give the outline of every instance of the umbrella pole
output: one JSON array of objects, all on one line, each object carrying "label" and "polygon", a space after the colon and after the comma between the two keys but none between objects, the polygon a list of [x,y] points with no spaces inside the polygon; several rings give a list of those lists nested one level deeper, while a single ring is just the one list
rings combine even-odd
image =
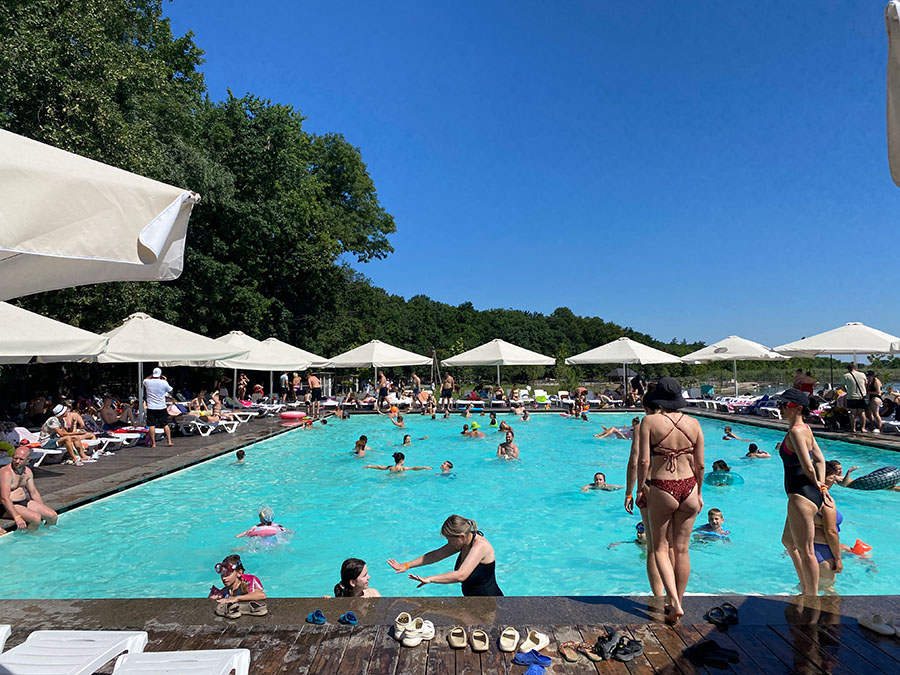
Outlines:
[{"label": "umbrella pole", "polygon": [[500,368],[499,363],[496,367],[497,375],[497,382],[498,386],[499,386],[501,382],[500,379]]},{"label": "umbrella pole", "polygon": [[736,360],[737,359],[733,360],[734,369],[733,373],[734,373],[735,395],[736,398],[738,395],[738,384],[737,375],[736,364]]},{"label": "umbrella pole", "polygon": [[830,371],[830,388],[833,392],[834,390],[833,365],[833,355],[830,355],[829,359]]},{"label": "umbrella pole", "polygon": [[143,364],[140,360],[138,363],[138,387],[139,391],[138,400],[138,420],[141,424],[145,420],[143,401]]},{"label": "umbrella pole", "polygon": [[233,372],[233,392],[232,399],[236,401],[237,400],[236,393],[237,373],[237,369],[235,368]]},{"label": "umbrella pole", "polygon": [[624,393],[624,397],[623,406],[627,402],[628,394],[628,389],[627,364],[623,363],[623,381],[624,385],[623,389]]},{"label": "umbrella pole", "polygon": [[273,393],[273,371],[269,370],[270,376],[269,397],[270,400],[274,400],[272,399]]}]

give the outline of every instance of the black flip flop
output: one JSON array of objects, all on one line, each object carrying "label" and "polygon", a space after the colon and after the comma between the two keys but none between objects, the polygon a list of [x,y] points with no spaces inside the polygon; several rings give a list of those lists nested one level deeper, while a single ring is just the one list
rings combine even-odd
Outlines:
[{"label": "black flip flop", "polygon": [[634,658],[643,654],[643,647],[641,642],[627,637],[622,637],[617,644],[613,654],[613,658],[622,662],[627,662],[633,660]]},{"label": "black flip flop", "polygon": [[725,631],[729,624],[726,614],[722,607],[717,606],[712,608],[704,615],[704,619],[720,630]]},{"label": "black flip flop", "polygon": [[739,615],[738,610],[733,604],[726,602],[721,605],[725,619],[729,625],[735,625],[739,623]]},{"label": "black flip flop", "polygon": [[621,631],[616,630],[610,635],[608,635],[606,639],[598,638],[595,644],[595,651],[605,660],[611,659],[614,651],[622,637]]}]

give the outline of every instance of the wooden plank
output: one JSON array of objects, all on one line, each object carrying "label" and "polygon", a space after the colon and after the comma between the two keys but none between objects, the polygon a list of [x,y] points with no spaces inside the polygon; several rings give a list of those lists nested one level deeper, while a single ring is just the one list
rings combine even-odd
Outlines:
[{"label": "wooden plank", "polygon": [[824,672],[835,675],[851,675],[855,671],[835,659],[826,651],[820,648],[817,643],[801,630],[802,626],[772,625],[769,628],[814,664]]},{"label": "wooden plank", "polygon": [[352,631],[340,662],[340,673],[348,675],[366,675],[370,659],[374,648],[377,635],[377,625],[367,627],[354,627]]},{"label": "wooden plank", "polygon": [[577,644],[583,641],[581,633],[574,625],[558,625],[553,627],[553,632],[548,634],[551,638],[551,648],[547,653],[553,657],[555,663],[561,664],[562,666],[559,672],[572,673],[576,673],[586,675],[596,673],[596,666],[583,655],[579,653],[579,660],[573,663],[569,663],[565,661],[558,651],[558,646],[564,642],[569,641],[573,641]]},{"label": "wooden plank", "polygon": [[886,673],[892,673],[900,670],[900,663],[883,652],[874,645],[865,640],[847,625],[830,625],[823,628],[844,645],[855,652],[862,659],[871,664],[873,668]]},{"label": "wooden plank", "polygon": [[285,658],[288,652],[292,648],[301,632],[299,628],[279,626],[275,626],[271,630],[269,642],[261,641],[261,647],[264,653],[261,661],[254,662],[251,657],[252,670],[256,675],[272,675],[279,672],[285,664]]},{"label": "wooden plank", "polygon": [[817,645],[820,651],[824,653],[834,662],[838,662],[855,673],[865,673],[869,675],[878,669],[858,653],[848,646],[842,645],[837,635],[826,630],[826,626],[816,625],[799,625],[792,628],[793,633],[799,632]]},{"label": "wooden plank", "polygon": [[671,625],[657,623],[646,626],[649,632],[656,637],[660,644],[674,664],[677,670],[685,675],[704,675],[709,672],[705,667],[694,664],[682,654],[687,645]]},{"label": "wooden plank", "polygon": [[[774,663],[777,670],[769,671],[754,662],[752,658],[740,648],[738,644],[731,639],[728,632],[720,632],[713,626],[709,624],[700,624],[694,625],[682,624],[674,628],[688,646],[695,644],[700,641],[707,639],[716,641],[722,648],[737,650],[741,661],[737,664],[730,664],[730,670],[739,675],[762,675],[769,672],[778,672],[784,666],[778,660],[772,657]],[[709,668],[710,672],[714,669]],[[735,628],[731,627],[729,631]]]},{"label": "wooden plank", "polygon": [[328,628],[320,642],[308,671],[317,675],[337,675],[342,672],[340,668],[344,651],[349,642],[351,629],[343,625],[327,624]]},{"label": "wooden plank", "polygon": [[[483,672],[482,667],[482,656],[498,649],[496,644],[491,644],[490,639],[490,633],[489,629],[481,626],[470,626],[466,628],[468,643],[467,648],[460,650],[456,650],[456,675],[479,675]],[[488,652],[480,653],[473,652],[471,648],[471,636],[473,631],[478,629],[484,630],[488,633],[489,639],[488,648]],[[430,666],[427,673],[431,674]],[[449,628],[447,628],[445,634],[449,632]]]},{"label": "wooden plank", "polygon": [[427,643],[423,642],[417,649],[424,649],[427,645],[427,653],[426,670],[429,675],[454,675],[456,668],[457,652],[468,651],[468,646],[463,650],[455,650],[451,649],[446,639],[450,627],[435,627],[435,638]]},{"label": "wooden plank", "polygon": [[485,675],[508,675],[511,661],[514,656],[514,652],[510,654],[499,651],[499,640],[502,630],[506,626],[484,626],[481,628],[488,633],[489,639],[489,648],[487,652],[481,654],[481,672]]},{"label": "wooden plank", "polygon": [[820,673],[824,671],[811,661],[800,651],[794,648],[792,641],[786,640],[776,635],[770,626],[754,626],[748,628],[749,632],[785,664],[795,671],[802,673]]},{"label": "wooden plank", "polygon": [[[655,672],[646,655],[642,655],[624,663],[627,670],[632,675],[650,675]],[[621,631],[626,636],[633,637],[630,627],[620,624],[607,624],[605,626],[608,633],[611,634],[616,630]]]},{"label": "wooden plank", "polygon": [[426,641],[415,647],[411,648],[400,645],[397,656],[396,667],[396,675],[425,675],[426,671],[427,657],[429,645]]},{"label": "wooden plank", "polygon": [[321,625],[305,624],[298,636],[293,646],[289,648],[283,659],[283,667],[275,672],[282,674],[303,675],[310,672],[309,667],[314,658],[320,643],[326,632],[326,627]]},{"label": "wooden plank", "polygon": [[890,637],[882,636],[867,630],[857,625],[848,625],[847,628],[857,634],[863,639],[883,653],[900,663],[900,645],[894,637]]},{"label": "wooden plank", "polygon": [[375,639],[375,646],[367,670],[367,675],[394,675],[397,664],[399,651],[402,647],[399,644],[393,637],[393,625],[383,625],[378,627],[378,632]]},{"label": "wooden plank", "polygon": [[[626,675],[628,671],[624,663],[613,660],[608,661],[592,662],[594,667],[599,675]],[[607,637],[606,629],[600,625],[579,625],[577,627],[582,636],[583,641],[593,646],[599,637]]]},{"label": "wooden plank", "polygon": [[553,663],[544,671],[548,674],[556,675],[560,673],[569,672],[564,666],[575,665],[566,663],[558,654],[558,644],[555,640],[553,629],[547,625],[530,624],[525,627],[525,631],[521,634],[522,640],[526,639],[529,630],[534,630],[548,636],[550,641],[547,647],[539,653],[553,658]]},{"label": "wooden plank", "polygon": [[791,663],[784,662],[768,648],[768,644],[760,642],[746,627],[729,627],[728,634],[733,643],[746,654],[750,656],[754,662],[771,675],[779,673],[794,673],[795,671]]}]

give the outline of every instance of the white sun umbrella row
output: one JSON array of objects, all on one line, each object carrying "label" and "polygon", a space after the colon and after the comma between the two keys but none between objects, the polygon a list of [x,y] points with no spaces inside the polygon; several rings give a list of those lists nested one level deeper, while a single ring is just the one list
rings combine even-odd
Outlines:
[{"label": "white sun umbrella row", "polygon": [[500,339],[495,339],[487,343],[457,355],[441,361],[442,365],[455,367],[476,366],[496,366],[497,380],[498,386],[500,383],[500,366],[548,366],[555,365],[555,359],[504,341]]}]

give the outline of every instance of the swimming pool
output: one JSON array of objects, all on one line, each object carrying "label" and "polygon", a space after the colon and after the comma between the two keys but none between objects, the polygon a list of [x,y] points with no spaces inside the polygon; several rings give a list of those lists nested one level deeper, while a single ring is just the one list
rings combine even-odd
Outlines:
[{"label": "swimming pool", "polygon": [[[641,551],[633,542],[609,548],[611,542],[633,540],[636,518],[623,511],[623,492],[580,492],[596,470],[605,472],[609,483],[624,484],[629,441],[593,439],[601,424],[627,425],[631,414],[594,414],[587,423],[548,414],[534,415],[527,424],[501,413],[514,426],[522,460],[509,463],[493,458],[500,435],[479,418],[489,436],[479,440],[460,437],[461,416],[446,420],[408,416],[406,431],[395,428],[384,417],[358,416],[309,431],[296,430],[248,447],[246,464],[237,466],[230,454],[63,514],[57,527],[0,538],[0,556],[4,569],[24,572],[0,576],[0,598],[204,597],[217,578],[212,566],[230,552],[241,553],[249,573],[259,576],[271,597],[331,595],[343,558],[354,556],[368,561],[373,585],[384,595],[460,595],[459,586],[430,584],[422,589],[385,565],[388,557],[406,561],[443,544],[439,525],[451,512],[475,519],[496,548],[499,584],[506,595],[616,595],[648,593]],[[708,465],[723,458],[746,480],[742,487],[704,487],[705,510],[696,524],[704,522],[707,508],[722,508],[732,541],[693,544],[689,593],[779,594],[796,592],[796,577],[780,543],[786,502],[779,459],[745,461],[746,443],[721,441],[723,422],[703,419]],[[891,594],[900,585],[900,550],[895,525],[900,493],[834,489],[843,516],[842,541],[851,545],[857,537],[873,547],[871,563],[848,557],[836,588],[842,594]],[[272,506],[278,522],[298,533],[289,544],[256,548],[233,536],[255,523],[258,506]],[[900,460],[888,450],[820,440],[827,458],[862,467],[860,474]],[[388,464],[406,432],[415,440],[405,451],[408,465],[431,465],[435,470],[396,475],[361,468],[367,463]],[[735,432],[769,450],[784,435],[777,431],[733,424]],[[362,460],[351,455],[354,440],[365,432],[374,451]],[[430,575],[452,569],[452,558],[422,571]],[[440,476],[438,466],[447,458],[455,464],[452,476]]]}]

